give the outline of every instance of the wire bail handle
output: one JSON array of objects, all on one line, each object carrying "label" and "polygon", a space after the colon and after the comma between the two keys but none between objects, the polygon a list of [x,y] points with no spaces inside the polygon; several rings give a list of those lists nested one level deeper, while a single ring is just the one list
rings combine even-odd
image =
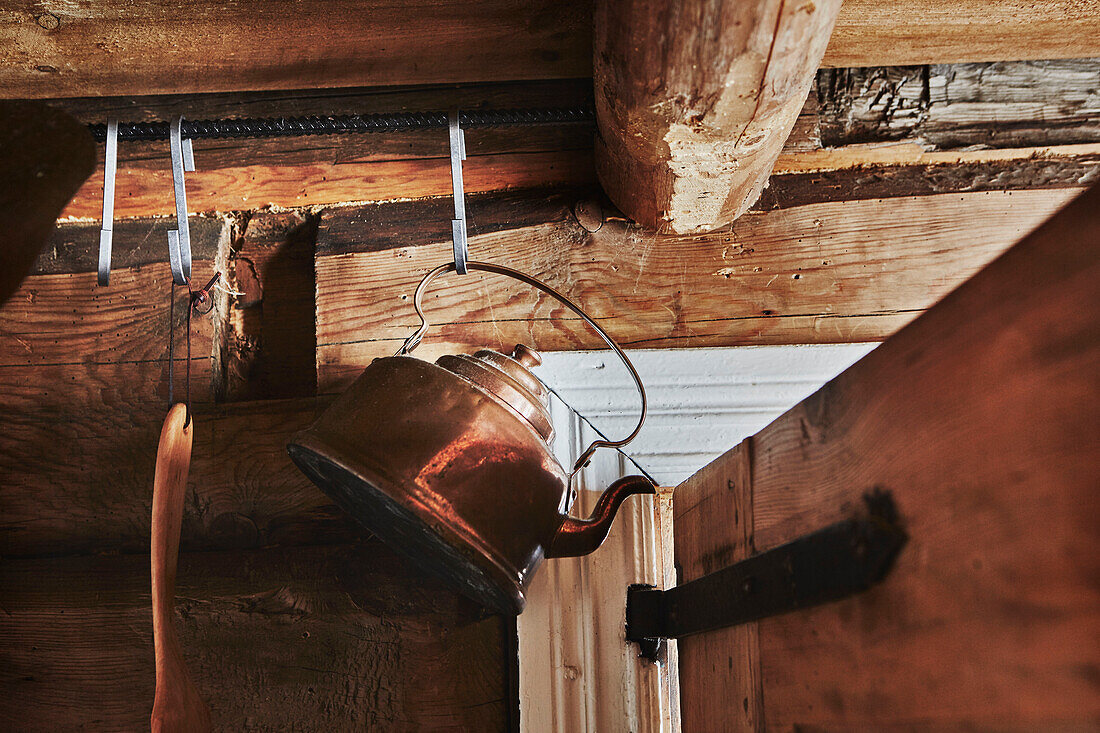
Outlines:
[{"label": "wire bail handle", "polygon": [[[577,305],[558,291],[529,275],[501,265],[477,261],[467,261],[466,269],[504,275],[525,283],[553,297],[566,306],[588,324],[618,356],[626,367],[637,386],[641,401],[640,417],[636,426],[625,438],[618,440],[597,440],[591,443],[575,462],[570,478],[588,463],[597,449],[604,447],[619,449],[631,442],[639,433],[644,423],[647,411],[647,396],[640,376],[627,356],[612,338],[590,317]],[[419,328],[407,338],[394,356],[407,356],[418,346],[430,325],[424,312],[422,302],[424,293],[430,283],[442,274],[457,271],[456,263],[451,262],[437,267],[425,275],[418,285],[414,294],[413,305],[421,321]]]}]

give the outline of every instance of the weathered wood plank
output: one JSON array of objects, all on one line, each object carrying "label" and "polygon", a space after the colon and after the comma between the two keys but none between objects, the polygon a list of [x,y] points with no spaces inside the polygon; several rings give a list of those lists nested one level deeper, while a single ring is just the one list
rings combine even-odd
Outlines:
[{"label": "weathered wood plank", "polygon": [[837,0],[825,0],[794,6],[780,0],[668,2],[661,0],[599,0],[593,17],[595,106],[599,132],[595,147],[596,172],[609,198],[633,220],[663,233],[685,234],[712,231],[731,222],[750,208],[759,196],[803,106],[842,3]]},{"label": "weathered wood plank", "polygon": [[849,67],[1096,57],[1100,55],[1100,4],[1095,0],[999,0],[992,2],[984,0],[845,0],[822,64],[831,67]]},{"label": "weathered wood plank", "polygon": [[[676,488],[674,495],[675,553],[680,571],[679,583],[685,583],[724,568],[753,554],[752,441],[750,437]],[[760,673],[760,653],[757,623],[750,623],[709,633],[706,637],[690,637],[676,641],[680,663],[681,714],[684,730],[711,730],[764,731],[764,701]],[[724,719],[718,720],[713,714],[715,700],[723,700]]]},{"label": "weathered wood plank", "polygon": [[[27,459],[42,448],[23,444],[32,434],[22,433],[25,417],[33,412],[53,415],[57,425],[43,424],[35,437],[50,446],[50,430],[86,432],[100,419],[104,425],[125,426],[133,413],[142,413],[145,406],[167,404],[170,274],[167,262],[167,230],[171,220],[118,221],[114,230],[114,266],[109,287],[96,286],[95,261],[98,250],[98,225],[59,225],[31,274],[0,311],[0,393],[5,394],[0,410],[9,420],[0,472],[8,483],[26,481]],[[217,312],[193,320],[191,375],[193,401],[210,401],[218,369],[211,358],[220,325]],[[227,224],[222,218],[195,217],[191,219],[195,279],[209,278],[228,243]],[[177,397],[182,397],[185,384],[186,346],[186,291],[177,287],[175,370]],[[46,472],[57,470],[57,461],[41,454]]]},{"label": "weathered wood plank", "polygon": [[[12,97],[119,96],[136,94],[520,80],[591,76],[591,1],[521,3],[514,0],[481,0],[476,3],[436,0],[414,6],[343,1],[315,7],[287,2],[205,0],[187,5],[187,14],[148,0],[117,8],[83,0],[71,3],[0,10],[0,94]],[[827,66],[848,67],[1100,56],[1096,0],[1044,0],[1040,2],[968,0],[847,0],[841,8],[823,63]],[[165,44],[172,44],[172,55],[164,55]]]},{"label": "weathered wood plank", "polygon": [[70,3],[7,9],[0,18],[0,90],[12,97],[115,96],[139,94],[436,83],[576,77],[590,75],[589,5],[583,1],[527,3],[514,0],[433,0],[416,4],[339,0],[318,5],[263,0],[194,2],[181,9],[150,0],[142,0],[118,7],[87,0]]},{"label": "weathered wood plank", "polygon": [[[26,281],[0,310],[0,366],[148,361],[166,358],[171,277],[168,265],[167,230],[175,226],[174,218],[120,221],[115,225],[111,285],[98,287],[95,275],[100,225],[62,225],[55,229]],[[193,278],[205,281],[212,273],[221,249],[228,245],[227,223],[220,217],[192,217],[190,223],[192,236]],[[193,351],[209,355],[213,333],[213,318],[195,319]],[[186,289],[175,289],[181,305],[186,301]],[[176,308],[176,317],[186,317],[185,307]]]},{"label": "weathered wood plank", "polygon": [[[185,657],[218,730],[501,730],[507,725],[507,681],[503,648],[509,622],[498,617],[482,618],[478,609],[399,560],[376,540],[356,546],[181,554],[176,620]],[[148,559],[134,556],[7,561],[0,564],[5,611],[0,618],[0,727],[28,731],[77,730],[139,730],[148,725],[154,682]]]},{"label": "weathered wood plank", "polygon": [[[883,339],[1008,247],[1074,193],[1073,188],[1044,191],[947,195],[816,204],[745,216],[727,232],[691,237],[656,236],[611,219],[591,234],[573,218],[571,197],[551,198],[538,206],[538,222],[516,215],[518,229],[480,233],[476,223],[508,221],[492,214],[479,219],[480,198],[470,202],[471,257],[509,264],[544,279],[578,301],[625,347],[665,347],[864,341]],[[417,324],[410,297],[422,274],[450,258],[448,201],[335,209],[321,215],[316,268],[317,300],[318,387],[323,392],[339,391],[374,357],[392,354]],[[424,356],[478,347],[509,348],[519,340],[541,349],[601,348],[598,338],[555,304],[506,279],[472,274],[465,278],[445,277],[424,300],[435,326],[420,347]]]},{"label": "weathered wood plank", "polygon": [[[402,132],[229,140],[195,140],[197,172],[188,178],[190,203],[196,211],[252,209],[271,203],[286,207],[346,201],[439,195],[449,190],[448,142],[445,129]],[[318,116],[450,109],[564,107],[590,105],[591,84],[580,79],[528,84],[509,83],[420,88],[323,90],[256,93],[153,96],[132,98],[53,100],[83,121],[102,123],[111,114],[133,121],[165,120],[183,112],[188,118]],[[592,126],[572,123],[500,128],[472,128],[467,131],[467,189],[473,190],[549,184],[556,180],[587,182],[592,178],[591,165],[579,161],[591,155]],[[172,212],[167,142],[123,140],[119,147],[118,208],[120,215],[137,216]],[[101,194],[101,175],[80,192],[66,215],[95,217]],[[541,181],[531,170],[532,160],[544,160],[545,175]],[[568,174],[561,170],[562,165],[582,165]],[[417,189],[417,177],[423,177],[423,189]],[[231,180],[232,186],[220,191],[218,187]]]},{"label": "weathered wood plank", "polygon": [[861,143],[907,140],[928,149],[946,149],[970,146],[1013,148],[1095,142],[1100,139],[1100,59],[1076,59],[1070,60],[821,70],[817,77],[821,145],[832,147]]},{"label": "weathered wood plank", "polygon": [[[1096,187],[869,355],[752,438],[752,498],[755,546],[762,551],[859,511],[864,493],[876,487],[892,493],[910,538],[887,582],[856,598],[762,621],[758,625],[766,729],[855,730],[1089,730],[1100,720],[1094,643],[1100,623],[1096,474],[1098,470],[1097,375],[1100,371],[1100,302],[1094,282],[1100,273],[1100,190]],[[713,720],[726,720],[737,701],[695,696]],[[692,502],[678,510],[677,535],[714,513],[693,511]],[[735,451],[704,471],[738,471],[739,455]],[[736,543],[741,528],[716,529],[712,542]],[[691,643],[705,644],[718,638],[706,633]],[[693,555],[678,557],[682,564],[699,560]]]},{"label": "weathered wood plank", "polygon": [[[321,162],[292,166],[278,164],[250,165],[209,170],[204,168],[197,150],[197,172],[187,175],[188,208],[194,212],[256,209],[266,206],[303,207],[344,202],[375,201],[448,195],[453,191],[447,157],[365,162]],[[590,149],[544,153],[511,153],[470,157],[464,165],[464,188],[468,193],[558,185],[589,185],[594,179]],[[171,169],[167,156],[159,169],[120,169],[116,181],[116,217],[166,215],[174,211]],[[102,204],[102,182],[90,181],[81,188],[62,214],[66,217],[98,219]]]},{"label": "weathered wood plank", "polygon": [[[47,369],[56,382],[68,377],[80,389],[59,389],[64,403],[35,404],[33,399],[2,408],[5,429],[0,435],[0,502],[4,507],[4,528],[0,536],[0,555],[7,557],[147,551],[152,482],[158,427],[167,409],[166,395],[134,395],[116,369],[109,371],[110,380],[102,376],[109,366],[78,370]],[[279,544],[312,544],[345,541],[359,532],[290,461],[285,449],[287,438],[313,421],[319,406],[311,399],[236,403],[219,407],[196,404],[195,439],[181,543],[185,550],[248,548]]]}]

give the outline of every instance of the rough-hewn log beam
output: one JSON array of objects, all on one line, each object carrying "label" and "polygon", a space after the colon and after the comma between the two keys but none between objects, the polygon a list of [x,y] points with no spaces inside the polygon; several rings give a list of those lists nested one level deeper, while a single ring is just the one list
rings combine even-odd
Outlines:
[{"label": "rough-hewn log beam", "polygon": [[[677,560],[687,581],[747,552],[763,551],[861,511],[863,494],[877,488],[892,493],[909,538],[891,575],[881,585],[852,599],[761,621],[752,629],[715,631],[680,640],[684,727],[783,730],[1084,730],[1100,717],[1094,669],[1100,595],[1097,590],[1098,430],[1096,376],[1100,371],[1100,299],[1095,283],[1100,274],[1100,188],[1094,188],[821,390],[683,484],[675,493]],[[762,693],[763,708],[755,719],[745,715]],[[741,522],[723,520],[741,506]]]},{"label": "rough-hewn log beam", "polygon": [[839,0],[797,4],[777,0],[668,2],[664,0],[598,0],[594,20],[594,74],[599,134],[596,145],[596,169],[609,198],[632,219],[663,232],[683,234],[715,230],[743,213],[757,200],[795,123],[820,62],[841,4]]}]

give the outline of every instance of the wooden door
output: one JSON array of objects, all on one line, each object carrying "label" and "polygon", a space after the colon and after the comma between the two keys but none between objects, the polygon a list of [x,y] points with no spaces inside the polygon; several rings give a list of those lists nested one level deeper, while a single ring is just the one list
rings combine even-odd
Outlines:
[{"label": "wooden door", "polygon": [[1095,730],[1100,724],[1100,249],[1100,187],[1094,187],[923,315],[809,398],[681,484],[674,493],[676,557],[682,583],[860,512],[863,494],[876,488],[892,493],[910,540],[884,583],[854,598],[741,626],[687,637],[679,642],[683,730]]}]

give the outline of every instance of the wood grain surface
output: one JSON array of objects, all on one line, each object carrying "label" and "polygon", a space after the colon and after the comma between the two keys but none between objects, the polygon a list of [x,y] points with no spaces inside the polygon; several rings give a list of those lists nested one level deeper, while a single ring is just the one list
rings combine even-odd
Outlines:
[{"label": "wood grain surface", "polygon": [[[360,545],[181,554],[175,615],[185,658],[203,698],[208,702],[216,731],[300,730],[500,730],[507,721],[503,653],[505,622],[498,617],[481,618],[478,610],[399,560],[376,541]],[[25,731],[86,730],[147,730],[155,685],[147,556],[114,556],[3,561],[0,565],[0,585],[4,590],[4,611],[0,619],[0,728]]]},{"label": "wood grain surface", "polygon": [[392,85],[573,77],[590,75],[589,6],[587,2],[544,0],[534,3],[511,0],[428,0],[411,6],[403,2],[340,0],[314,5],[289,2],[203,0],[175,8],[153,0],[140,0],[122,7],[81,0],[71,3],[6,9],[0,17],[0,84],[5,96],[53,97],[380,85]]},{"label": "wood grain surface", "polygon": [[[757,208],[825,200],[1086,184],[1096,177],[1100,132],[1096,125],[1096,60],[1079,60],[822,70],[795,121]],[[255,139],[195,141],[198,171],[188,177],[191,207],[197,211],[255,210],[269,204],[285,207],[312,207],[343,202],[450,195],[447,141],[441,129],[400,132]],[[508,83],[416,88],[319,90],[52,100],[82,121],[102,123],[110,114],[137,121],[163,120],[181,112],[192,119],[346,114],[420,110],[556,107],[591,106],[591,85],[583,80],[558,80],[526,84]],[[594,185],[595,169],[591,161],[594,126],[587,123],[468,129],[467,192],[550,185]],[[120,143],[117,205],[121,216],[156,216],[173,212],[167,143],[127,141]],[[98,171],[78,193],[65,215],[96,220],[101,206],[102,172]],[[788,200],[791,188],[799,188],[797,200]]]},{"label": "wood grain surface", "polygon": [[820,70],[817,81],[821,143],[826,148],[860,143],[880,143],[905,139],[928,149],[951,149],[975,146],[990,148],[1020,148],[1096,141],[1100,133],[1100,58],[1020,62],[949,64]]},{"label": "wood grain surface", "polygon": [[[752,439],[748,438],[676,487],[673,498],[676,558],[680,570],[678,583],[685,583],[729,566],[754,554],[753,477]],[[758,624],[754,622],[711,632],[703,638],[693,637],[677,640],[680,667],[681,721],[684,730],[711,730],[764,731],[764,693],[760,673],[760,656]],[[715,715],[718,700],[722,701],[722,718]]]},{"label": "wood grain surface", "polygon": [[[892,493],[910,540],[885,583],[855,598],[762,621],[757,625],[766,730],[1090,730],[1100,721],[1093,639],[1100,627],[1095,483],[1098,444],[1096,375],[1100,369],[1100,300],[1097,295],[1100,189],[1094,188],[870,354],[751,439],[753,542],[760,552],[861,511],[863,494],[877,488]],[[744,535],[740,525],[712,526],[707,502],[736,505],[720,482],[705,479],[716,473],[733,481],[744,472],[743,447],[721,458],[684,486],[687,506],[678,506],[677,536],[692,532],[696,522],[707,543],[678,542],[678,562],[694,568],[717,548],[737,547]],[[705,678],[692,688],[682,682],[686,719],[708,720],[708,729],[740,730],[740,701],[714,695]],[[719,631],[681,641],[680,654],[688,660],[693,648],[710,657],[739,651]]]},{"label": "wood grain surface", "polygon": [[842,3],[834,0],[796,5],[777,0],[748,2],[703,0],[670,3],[659,0],[606,0],[597,3],[593,22],[595,104],[598,130],[595,148],[596,173],[606,194],[628,217],[662,233],[684,234],[712,231],[736,219],[755,203],[771,174],[773,166],[795,124],[817,70]]},{"label": "wood grain surface", "polygon": [[[10,97],[123,96],[136,94],[540,79],[592,76],[591,0],[525,3],[514,0],[433,0],[412,6],[402,3],[343,1],[310,6],[287,2],[204,0],[176,9],[151,0],[116,7],[82,0],[0,10],[0,92]],[[916,0],[847,0],[842,6],[823,64],[844,67],[1100,56],[1096,0]]]},{"label": "wood grain surface", "polygon": [[[551,198],[537,206],[543,219],[509,230],[480,233],[475,223],[500,221],[496,215],[479,216],[480,199],[470,202],[471,256],[506,263],[539,277],[574,298],[624,346],[636,348],[875,341],[894,332],[1011,245],[1075,193],[1075,188],[1040,191],[941,195],[816,204],[745,216],[726,232],[696,236],[658,236],[610,219],[594,234],[581,227],[572,214],[573,200]],[[418,323],[410,301],[421,275],[450,258],[448,201],[426,210],[409,203],[334,210],[321,218],[316,262],[318,387],[323,392],[341,391],[373,357],[392,354]],[[495,276],[443,277],[424,299],[433,325],[420,348],[424,357],[482,347],[510,349],[517,341],[544,350],[600,348],[598,337],[559,307],[521,285]],[[401,236],[401,227],[410,227],[416,235]]]}]

